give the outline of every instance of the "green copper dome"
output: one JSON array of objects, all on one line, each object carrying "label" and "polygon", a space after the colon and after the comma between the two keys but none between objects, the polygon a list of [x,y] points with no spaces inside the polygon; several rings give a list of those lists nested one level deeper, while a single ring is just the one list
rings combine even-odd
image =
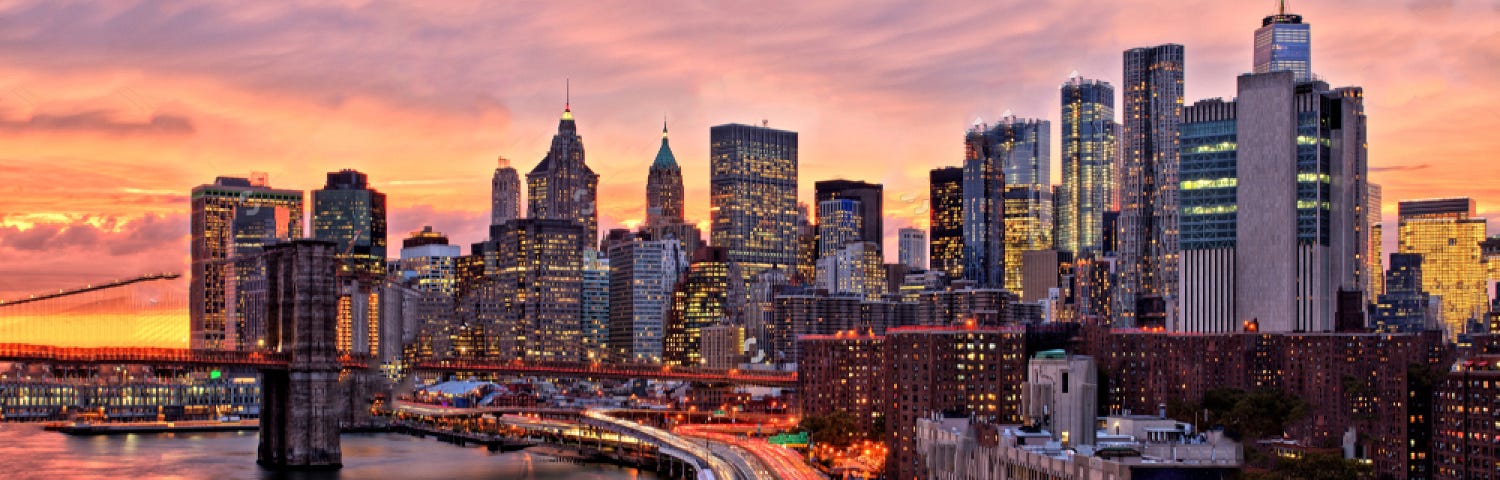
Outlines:
[{"label": "green copper dome", "polygon": [[651,169],[679,169],[678,165],[668,143],[668,138],[666,125],[664,121],[663,128],[661,145],[653,163]]}]

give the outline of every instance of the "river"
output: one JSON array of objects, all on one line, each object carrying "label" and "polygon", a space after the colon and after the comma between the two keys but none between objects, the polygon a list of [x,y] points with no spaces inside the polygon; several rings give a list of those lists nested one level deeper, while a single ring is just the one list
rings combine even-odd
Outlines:
[{"label": "river", "polygon": [[257,442],[256,432],[232,432],[74,437],[44,430],[37,424],[0,423],[0,478],[14,479],[101,478],[155,479],[160,478],[204,479],[445,479],[588,480],[659,479],[655,474],[611,465],[582,465],[550,461],[549,457],[522,452],[500,453],[481,448],[465,448],[433,440],[394,434],[347,434],[342,437],[343,469],[333,472],[283,474],[262,470],[255,462]]}]

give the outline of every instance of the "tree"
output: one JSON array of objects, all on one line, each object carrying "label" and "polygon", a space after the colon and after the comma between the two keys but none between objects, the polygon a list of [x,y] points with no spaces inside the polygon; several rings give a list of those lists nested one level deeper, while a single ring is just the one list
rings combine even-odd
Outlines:
[{"label": "tree", "polygon": [[822,416],[808,416],[801,421],[800,427],[809,432],[810,440],[816,443],[829,445],[837,447],[845,447],[865,437],[866,431],[860,424],[859,419],[846,411],[838,411]]},{"label": "tree", "polygon": [[[1230,388],[1219,388],[1206,391],[1198,407],[1207,412],[1210,424],[1223,425],[1226,435],[1235,440],[1268,438],[1278,436],[1284,432],[1287,425],[1303,418],[1309,407],[1307,403],[1296,396],[1272,389],[1263,389],[1252,392]],[[1198,410],[1178,407],[1179,412]]]}]

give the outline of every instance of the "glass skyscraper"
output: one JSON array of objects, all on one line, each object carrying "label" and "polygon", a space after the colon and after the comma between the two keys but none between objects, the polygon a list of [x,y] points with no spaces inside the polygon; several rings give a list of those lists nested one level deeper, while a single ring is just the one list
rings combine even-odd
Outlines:
[{"label": "glass skyscraper", "polygon": [[727,124],[711,127],[710,140],[711,245],[724,248],[729,262],[738,264],[746,282],[756,274],[774,267],[793,267],[797,265],[798,239],[797,162],[798,136],[796,132],[739,124]]},{"label": "glass skyscraper", "polygon": [[1002,288],[1005,277],[1004,204],[1004,191],[1005,183],[1002,157],[994,150],[997,146],[989,140],[986,126],[979,124],[970,129],[964,138],[966,148],[962,183],[963,247],[964,255],[963,279],[975,281],[983,288]]},{"label": "glass skyscraper", "polygon": [[[1179,129],[1183,114],[1184,78],[1184,47],[1177,43],[1126,50],[1123,59],[1124,81],[1120,169],[1116,172],[1119,185],[1120,215],[1119,219],[1118,286],[1114,299],[1115,324],[1123,326],[1159,326],[1168,306],[1175,304],[1178,284],[1178,199]],[[1150,321],[1137,318],[1142,315],[1151,315]]]},{"label": "glass skyscraper", "polygon": [[1240,328],[1235,318],[1234,288],[1237,198],[1236,127],[1236,102],[1218,99],[1201,100],[1185,108],[1181,132],[1180,165],[1179,169],[1180,239],[1182,262],[1180,298],[1182,306],[1180,320],[1171,328],[1175,331],[1230,333]]},{"label": "glass skyscraper", "polygon": [[1476,217],[1476,203],[1468,197],[1440,199],[1402,201],[1398,205],[1398,252],[1420,254],[1422,259],[1421,268],[1422,290],[1431,295],[1438,296],[1441,307],[1441,325],[1448,329],[1449,339],[1464,332],[1469,319],[1484,319],[1487,306],[1487,278],[1485,266],[1482,262],[1481,242],[1485,242],[1486,218]]},{"label": "glass skyscraper", "polygon": [[[875,243],[878,248],[883,249],[884,234],[883,221],[883,185],[865,182],[839,179],[841,180],[827,180],[815,182],[815,205],[820,206],[823,201],[835,199],[851,199],[859,202],[859,209],[857,213],[860,218],[859,240]],[[821,209],[818,214],[821,223]]]},{"label": "glass skyscraper", "polygon": [[264,246],[301,237],[303,229],[303,191],[272,189],[263,175],[252,178],[218,177],[213,184],[196,187],[191,192],[191,210],[190,347],[194,349],[223,350],[253,350],[266,329],[256,313],[258,302],[249,298],[256,283],[264,287],[265,272],[264,262],[252,257],[260,254]]},{"label": "glass skyscraper", "polygon": [[851,199],[833,199],[818,202],[818,257],[823,258],[831,255],[848,243],[861,240],[860,234],[863,226],[862,202]]},{"label": "glass skyscraper", "polygon": [[1114,89],[1109,83],[1075,76],[1061,86],[1061,119],[1062,177],[1054,207],[1056,211],[1054,244],[1058,250],[1079,253],[1090,253],[1099,251],[1102,234],[1102,213],[1117,208],[1114,196],[1114,168],[1118,125],[1114,119]]},{"label": "glass skyscraper", "polygon": [[1296,82],[1305,82],[1313,79],[1311,68],[1310,25],[1304,23],[1301,15],[1286,13],[1285,0],[1278,2],[1278,13],[1264,17],[1261,27],[1255,31],[1254,58],[1254,73],[1266,73],[1276,71],[1292,71]]},{"label": "glass skyscraper", "polygon": [[313,191],[313,239],[334,241],[341,271],[377,275],[385,273],[387,237],[386,198],[384,194],[369,188],[367,174],[353,170],[345,170],[327,173],[327,183],[323,189]]},{"label": "glass skyscraper", "polygon": [[959,167],[947,167],[930,170],[929,243],[930,268],[945,272],[950,279],[963,278],[964,270],[964,202],[963,191],[964,169]]}]

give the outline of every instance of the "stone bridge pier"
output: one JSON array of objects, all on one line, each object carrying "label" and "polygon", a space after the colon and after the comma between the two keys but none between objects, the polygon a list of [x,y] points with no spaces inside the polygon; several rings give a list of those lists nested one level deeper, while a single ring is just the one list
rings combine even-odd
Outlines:
[{"label": "stone bridge pier", "polygon": [[332,242],[297,240],[292,242],[267,247],[265,257],[267,268],[267,307],[269,348],[287,356],[288,363],[285,369],[268,369],[263,371],[258,463],[270,469],[341,469],[340,420],[345,406],[339,386],[340,366],[337,344],[337,304],[335,246]]}]

